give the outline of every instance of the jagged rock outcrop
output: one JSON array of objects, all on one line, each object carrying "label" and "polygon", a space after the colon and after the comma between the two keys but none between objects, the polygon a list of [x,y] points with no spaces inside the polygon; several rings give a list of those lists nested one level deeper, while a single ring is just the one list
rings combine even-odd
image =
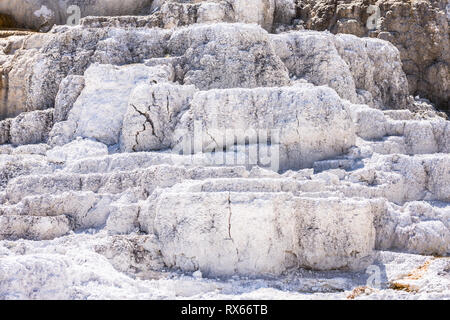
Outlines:
[{"label": "jagged rock outcrop", "polygon": [[[315,34],[304,34],[270,37],[258,27],[221,24],[189,27],[173,33],[164,30],[152,29],[148,32],[138,29],[119,29],[115,28],[93,29],[76,27],[56,33],[56,35],[44,37],[41,50],[33,48],[37,35],[27,39],[24,45],[32,48],[21,52],[3,65],[8,81],[9,90],[8,97],[10,108],[25,111],[38,110],[56,106],[61,98],[57,96],[61,82],[66,76],[83,74],[91,63],[120,65],[148,61],[149,65],[167,64],[173,68],[175,80],[187,84],[192,84],[201,89],[270,86],[281,86],[290,84],[289,73],[297,78],[303,78],[317,85],[326,84],[337,90],[340,96],[353,102],[367,103],[378,108],[408,108],[412,103],[408,102],[407,85],[404,75],[401,71],[397,50],[385,42],[375,41],[360,42],[357,38],[325,36]],[[293,41],[306,41],[316,44],[296,53],[293,57],[308,55],[311,60],[310,67],[300,64],[295,64],[296,59],[290,59],[289,44]],[[382,53],[388,64],[380,64],[369,54],[375,50]],[[397,81],[385,81],[386,77],[392,75],[392,68]],[[202,36],[209,40],[209,46],[201,46]],[[358,66],[352,63],[356,56],[360,57]],[[130,52],[131,47],[140,48],[138,52]],[[366,44],[374,47],[369,50],[362,48]],[[24,85],[21,79],[25,78],[31,79]],[[67,45],[66,38],[76,39]],[[40,77],[41,73],[49,74],[49,77]],[[80,88],[74,88],[75,97]],[[166,53],[170,54],[170,58],[164,58]],[[324,46],[325,37],[328,47]],[[64,56],[72,57],[66,60]],[[362,68],[369,67],[369,71]]]},{"label": "jagged rock outcrop", "polygon": [[152,14],[151,19],[143,20],[138,18],[135,22],[143,22],[154,27],[173,28],[195,23],[239,22],[248,23],[255,23],[270,31],[275,23],[288,22],[290,17],[295,15],[295,7],[291,1],[281,0],[254,0],[250,2],[241,0],[210,0],[206,1],[190,0],[179,1],[173,0],[127,0],[123,1],[99,0],[87,2],[83,0],[72,1],[64,0],[18,0],[10,3],[3,2],[0,6],[0,12],[5,14],[2,19],[4,26],[15,18],[17,26],[38,30],[47,31],[54,25],[69,24],[73,25],[79,23],[75,19],[91,16],[103,16],[100,20],[94,19],[97,26],[112,22],[107,16],[117,16],[118,22],[123,18],[119,16],[142,15]]},{"label": "jagged rock outcrop", "polygon": [[[0,61],[4,105],[8,111],[0,123],[0,298],[120,298],[215,297],[264,298],[266,293],[280,297],[358,298],[364,285],[367,298],[449,298],[450,208],[450,122],[424,100],[411,98],[400,50],[385,40],[350,35],[301,30],[303,24],[295,19],[306,10],[319,10],[315,18],[303,21],[309,29],[321,25],[320,19],[343,29],[357,27],[357,22],[328,20],[328,6],[297,7],[302,1],[279,0],[231,1],[166,1],[140,2],[139,16],[89,17],[76,26],[56,26],[49,32],[0,39]],[[114,1],[102,10],[116,10]],[[125,0],[123,10],[134,2]]]},{"label": "jagged rock outcrop", "polygon": [[289,83],[288,75],[285,67],[276,54],[271,44],[267,33],[260,28],[253,26],[230,24],[216,24],[184,28],[174,32],[171,37],[168,44],[169,54],[183,57],[181,69],[184,77],[180,80],[185,84],[194,84],[200,89],[204,90],[216,88],[257,87],[281,86]]},{"label": "jagged rock outcrop", "polygon": [[[20,111],[42,110],[54,106],[55,100],[61,82],[67,75],[82,75],[91,63],[108,63],[116,65],[128,64],[141,62],[145,59],[164,56],[165,48],[164,41],[170,33],[165,31],[154,29],[147,31],[133,29],[129,30],[123,29],[87,29],[75,27],[55,34],[38,34],[25,39],[23,46],[30,50],[23,50],[19,52],[2,66],[8,80],[8,104],[10,108]],[[131,52],[133,47],[140,48],[141,52]],[[28,79],[24,84],[23,79]]]},{"label": "jagged rock outcrop", "polygon": [[[228,1],[213,0],[205,1],[140,1],[130,0],[123,2],[98,0],[93,3],[75,2],[57,2],[53,0],[44,0],[29,2],[21,0],[2,4],[0,11],[16,18],[20,25],[35,28],[49,29],[54,23],[66,25],[68,17],[67,8],[70,4],[79,6],[82,17],[90,15],[107,15],[152,14],[148,16],[137,17],[87,18],[81,23],[88,27],[110,27],[130,24],[136,27],[160,27],[168,29],[198,23],[236,22],[257,23],[268,31],[275,30],[280,26],[291,28],[299,24],[309,29],[322,31],[328,30],[334,33],[349,33],[358,36],[368,36],[390,41],[399,49],[403,65],[409,84],[410,94],[428,98],[440,108],[448,111],[449,91],[449,37],[445,3],[440,0],[427,1],[385,0],[381,1],[369,0],[324,0],[318,1],[304,0],[300,1],[288,0],[256,0],[251,2],[238,0]],[[367,24],[375,13],[368,9],[372,4],[379,7],[380,18],[368,29]],[[30,11],[34,12],[33,19],[28,19]],[[3,18],[9,26],[11,19]]]},{"label": "jagged rock outcrop", "polygon": [[184,86],[168,83],[152,84],[141,84],[135,88],[128,102],[128,107],[124,117],[120,140],[121,150],[128,152],[139,151],[167,150],[174,144],[174,135],[179,119],[180,114],[188,108],[197,90],[193,85]]},{"label": "jagged rock outcrop", "polygon": [[65,78],[61,81],[60,88],[57,95],[55,99],[54,116],[54,121],[59,122],[66,121],[69,113],[84,87],[85,87],[85,79],[83,76],[71,75]]}]

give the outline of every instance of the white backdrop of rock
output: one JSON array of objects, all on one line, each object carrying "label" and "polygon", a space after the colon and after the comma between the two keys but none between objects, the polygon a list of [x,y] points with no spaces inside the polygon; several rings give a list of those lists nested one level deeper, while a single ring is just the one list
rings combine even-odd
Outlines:
[{"label": "white backdrop of rock", "polygon": [[[273,27],[295,17],[293,1],[272,0],[238,1],[150,1],[137,6],[134,1],[112,2],[99,13],[115,15],[117,10],[153,14],[142,16],[84,18],[79,26],[56,26],[49,33],[4,40],[8,50],[0,51],[0,67],[9,85],[9,105],[20,115],[0,122],[0,298],[77,298],[205,296],[222,286],[224,292],[213,296],[262,297],[263,293],[244,294],[247,283],[240,279],[236,285],[227,285],[212,277],[271,277],[275,280],[255,280],[264,290],[269,285],[281,287],[277,296],[294,296],[292,290],[314,293],[314,297],[345,297],[339,292],[357,287],[368,265],[385,268],[384,288],[368,297],[403,297],[402,293],[387,288],[400,281],[418,289],[415,297],[449,297],[447,277],[450,246],[450,123],[429,105],[410,96],[398,49],[386,41],[324,32],[296,31],[269,34]],[[403,280],[398,268],[420,268],[425,262],[431,266],[421,281]],[[197,271],[209,279],[192,280],[188,274]],[[100,0],[88,10],[100,9]],[[169,281],[167,273],[179,278]]]}]

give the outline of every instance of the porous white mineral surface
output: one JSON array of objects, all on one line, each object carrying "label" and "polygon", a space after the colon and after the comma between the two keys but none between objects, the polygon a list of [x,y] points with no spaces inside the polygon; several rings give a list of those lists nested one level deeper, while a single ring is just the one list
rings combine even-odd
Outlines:
[{"label": "porous white mineral surface", "polygon": [[[77,26],[54,26],[50,32],[0,38],[0,69],[7,92],[3,95],[8,111],[18,116],[0,120],[0,299],[176,299],[180,298],[205,299],[450,299],[450,121],[432,105],[411,96],[398,49],[387,41],[326,32],[297,30],[271,33],[274,25],[289,24],[295,15],[295,0],[220,1],[98,1],[86,8],[87,12],[104,16],[83,18]],[[28,1],[39,18],[52,17],[51,23],[59,23],[69,1]],[[0,7],[21,22],[24,1],[5,2]],[[113,16],[134,13],[148,13],[142,16]]]}]

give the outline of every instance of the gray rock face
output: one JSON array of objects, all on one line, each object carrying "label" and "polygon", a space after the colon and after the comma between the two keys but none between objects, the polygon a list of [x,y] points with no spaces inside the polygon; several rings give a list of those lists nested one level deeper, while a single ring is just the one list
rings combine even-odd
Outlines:
[{"label": "gray rock face", "polygon": [[27,217],[3,216],[0,219],[0,240],[11,239],[13,240],[22,238],[29,239],[35,239],[46,240],[65,235],[70,229],[70,222],[68,218],[64,216],[54,217]]},{"label": "gray rock face", "polygon": [[[363,103],[381,109],[405,109],[410,102],[408,98],[409,93],[407,80],[402,71],[398,50],[387,42],[370,39],[353,37],[348,35],[342,35],[334,36],[330,34],[315,32],[297,32],[271,36],[277,53],[286,65],[291,75],[297,78],[302,78],[316,85],[327,85],[334,89],[343,98],[355,103]],[[383,59],[381,60],[374,56],[373,52],[383,52]],[[391,76],[397,80],[393,82],[384,81]]]},{"label": "gray rock face", "polygon": [[[91,0],[89,1],[81,0],[16,0],[14,1],[3,1],[0,5],[0,12],[4,13],[11,16],[15,20],[16,26],[38,30],[47,31],[55,24],[65,24],[74,20],[73,15],[79,12],[80,17],[101,15],[102,16],[129,15],[138,14],[149,8],[154,0],[124,0],[120,1],[112,0]],[[71,6],[78,6],[77,11]]]},{"label": "gray rock face", "polygon": [[[134,8],[147,16],[88,17],[77,26],[55,26],[50,32],[0,38],[0,69],[4,99],[11,117],[0,121],[0,298],[49,299],[178,298],[290,298],[449,299],[448,277],[450,242],[450,122],[426,100],[409,96],[408,79],[402,69],[401,51],[385,40],[301,30],[303,23],[298,20],[297,1],[286,0],[224,1],[166,1],[109,3],[100,13],[118,14]],[[351,21],[338,21],[344,29],[358,26]],[[100,0],[83,6],[96,10]],[[36,0],[26,3],[36,5],[44,4]]]},{"label": "gray rock face", "polygon": [[37,30],[48,31],[55,24],[77,24],[77,18],[92,16],[123,16],[153,14],[152,25],[167,28],[171,28],[195,23],[216,22],[232,22],[255,23],[270,31],[274,22],[287,22],[295,10],[293,6],[289,1],[277,0],[255,0],[251,2],[240,0],[179,1],[167,0],[127,0],[123,1],[109,0],[93,0],[89,1],[81,0],[72,1],[64,0],[19,0],[12,3],[1,3],[0,10],[3,14],[2,23],[5,27],[13,25]]},{"label": "gray rock face", "polygon": [[[161,41],[166,38],[167,32],[154,29],[148,32],[136,30],[120,30],[86,29],[75,27],[57,33],[53,36],[49,34],[32,36],[26,40],[25,46],[31,49],[23,51],[2,67],[7,71],[9,89],[8,106],[19,111],[41,110],[54,106],[61,81],[68,75],[82,75],[91,63],[108,63],[117,65],[141,62],[145,59],[157,56],[163,56],[165,48]],[[141,48],[138,52],[131,52],[129,48]],[[30,79],[24,86],[23,82],[24,78]]]},{"label": "gray rock face", "polygon": [[[316,85],[328,85],[336,91],[343,98],[355,103],[357,102],[356,89],[355,83],[349,67],[339,54],[335,46],[333,36],[320,33],[310,33],[302,32],[300,33],[291,33],[280,35],[275,35],[272,37],[277,53],[281,58],[287,67],[291,75],[297,78],[302,78]],[[323,60],[323,63],[316,63]]]},{"label": "gray rock face", "polygon": [[174,143],[174,132],[179,119],[179,115],[188,108],[196,90],[194,86],[182,86],[165,83],[150,85],[144,84],[135,88],[129,100],[128,108],[124,117],[121,135],[121,149],[127,152],[140,151],[164,150],[171,147]]},{"label": "gray rock face", "polygon": [[[185,271],[194,271],[199,269],[207,275],[232,275],[237,273],[246,275],[265,274],[277,275],[289,268],[300,266],[315,269],[353,268],[360,269],[371,262],[371,255],[375,240],[370,209],[367,205],[336,200],[293,198],[283,194],[247,193],[222,192],[218,193],[180,193],[178,188],[176,193],[167,192],[162,194],[155,205],[157,213],[155,220],[155,231],[162,244],[162,252],[166,265],[178,267]],[[247,232],[247,225],[258,225],[259,229],[251,233]],[[339,222],[341,228],[337,229],[333,226]],[[213,214],[209,208],[214,208]],[[266,254],[261,256],[260,251]]]},{"label": "gray rock face", "polygon": [[[304,25],[307,29],[320,30],[328,30],[334,33],[342,33],[353,34],[360,37],[368,36],[389,41],[395,45],[400,51],[403,67],[407,77],[411,94],[426,97],[431,100],[444,110],[449,110],[450,92],[449,66],[450,62],[450,53],[448,26],[448,6],[446,2],[441,0],[419,1],[384,0],[378,1],[356,0],[340,0],[336,1],[320,0],[297,0],[298,17],[304,21]],[[370,30],[367,28],[369,17],[376,17],[374,11],[368,12],[369,5],[377,5],[379,9],[379,18]]]}]

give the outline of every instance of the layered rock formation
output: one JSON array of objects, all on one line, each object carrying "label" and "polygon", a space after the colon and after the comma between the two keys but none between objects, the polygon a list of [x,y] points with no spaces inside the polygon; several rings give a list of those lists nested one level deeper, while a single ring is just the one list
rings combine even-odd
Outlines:
[{"label": "layered rock formation", "polygon": [[283,32],[282,25],[289,29],[297,14],[293,1],[260,1],[250,4],[246,1],[154,1],[151,16],[87,17],[77,26],[56,26],[48,33],[9,37],[0,41],[0,60],[8,112],[14,112],[0,123],[0,298],[227,298],[448,298],[450,294],[449,270],[450,234],[450,122],[425,101],[412,98],[399,49],[385,40],[306,30]]},{"label": "layered rock formation", "polygon": [[[443,110],[450,110],[450,52],[447,5],[447,1],[438,0],[424,1],[394,0],[299,0],[298,5],[298,13],[297,18],[302,19],[306,28],[323,31],[328,30],[334,33],[347,33],[359,36],[369,36],[389,41],[395,45],[400,51],[403,67],[408,79],[411,94],[428,98]],[[370,17],[378,19],[371,25],[367,25]],[[379,9],[379,17],[375,10],[368,7],[376,5]]]},{"label": "layered rock formation", "polygon": [[123,0],[119,1],[113,0],[95,0],[91,1],[79,0],[18,0],[16,1],[2,1],[0,4],[0,12],[10,16],[15,20],[15,27],[19,27],[44,31],[49,31],[54,24],[77,23],[77,19],[88,16],[110,16],[139,14],[149,11],[153,0],[143,0],[139,1],[131,0]]}]

